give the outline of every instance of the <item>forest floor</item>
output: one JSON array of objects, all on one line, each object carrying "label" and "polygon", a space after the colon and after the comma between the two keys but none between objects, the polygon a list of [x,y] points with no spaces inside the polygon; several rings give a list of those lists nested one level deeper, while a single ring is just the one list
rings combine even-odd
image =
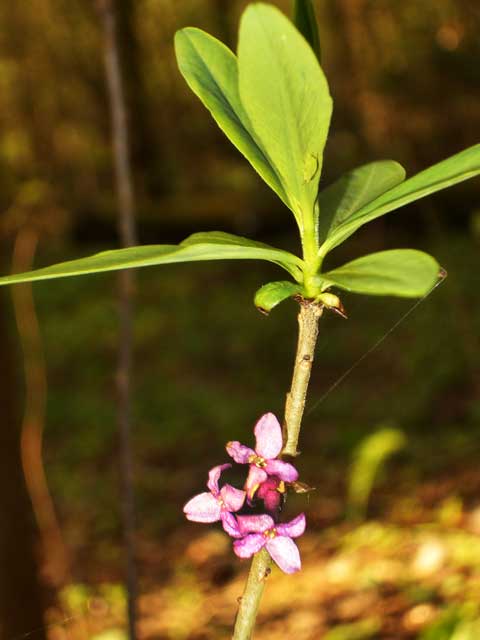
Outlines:
[{"label": "forest floor", "polygon": [[[392,508],[383,519],[370,519],[355,525],[341,518],[341,501],[314,497],[308,506],[309,531],[299,542],[304,568],[297,574],[289,577],[275,567],[268,579],[255,636],[259,640],[281,640],[288,638],[299,640],[413,640],[477,640],[480,634],[480,472],[477,465],[424,482],[406,495],[389,491]],[[246,575],[246,562],[242,566],[232,552],[229,539],[215,525],[202,532],[200,526],[186,525],[163,547],[145,539],[140,544],[142,583],[139,611],[138,635],[140,640],[226,640],[229,636]],[[100,582],[96,586],[73,585],[63,592],[61,602],[48,610],[49,638],[53,640],[119,640],[125,637],[125,604],[123,590],[116,584]]]}]

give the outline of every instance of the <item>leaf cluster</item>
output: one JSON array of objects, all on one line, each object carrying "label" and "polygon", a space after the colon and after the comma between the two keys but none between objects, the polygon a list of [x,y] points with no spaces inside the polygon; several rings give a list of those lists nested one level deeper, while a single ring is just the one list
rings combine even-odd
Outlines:
[{"label": "leaf cluster", "polygon": [[407,179],[404,167],[392,160],[375,161],[354,169],[326,188],[320,189],[324,149],[327,139],[333,107],[327,80],[320,65],[320,42],[311,0],[296,0],[294,14],[295,24],[271,4],[257,3],[249,4],[241,19],[237,55],[214,37],[196,28],[184,28],[176,34],[175,47],[179,68],[189,86],[207,108],[220,128],[291,212],[297,225],[301,244],[301,256],[245,238],[220,232],[194,234],[178,245],[150,245],[110,251],[22,274],[0,278],[0,284],[48,279],[129,268],[203,260],[240,259],[269,260],[287,271],[292,280],[269,283],[256,292],[255,304],[267,312],[288,297],[298,295],[340,309],[342,304],[329,291],[333,287],[362,294],[422,297],[433,287],[441,271],[437,261],[426,253],[411,249],[397,249],[366,255],[327,272],[321,271],[325,256],[368,222],[418,199],[479,174],[480,170],[480,145],[473,146]]}]

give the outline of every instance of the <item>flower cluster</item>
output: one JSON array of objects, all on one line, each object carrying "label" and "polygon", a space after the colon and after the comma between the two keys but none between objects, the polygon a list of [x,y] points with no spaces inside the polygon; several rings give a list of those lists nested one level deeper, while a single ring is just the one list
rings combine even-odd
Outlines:
[{"label": "flower cluster", "polygon": [[[236,463],[249,465],[248,474],[243,491],[225,483],[220,490],[219,483],[222,472],[232,466],[228,463],[214,467],[209,473],[207,485],[209,490],[194,497],[184,506],[184,513],[190,521],[209,523],[220,521],[225,531],[234,538],[233,547],[235,554],[241,558],[249,558],[264,547],[280,568],[287,573],[293,573],[302,568],[298,549],[293,539],[303,534],[306,525],[304,513],[285,524],[278,521],[281,508],[282,496],[286,490],[286,484],[294,482],[298,479],[298,473],[293,465],[279,459],[283,444],[281,427],[276,417],[270,412],[260,418],[256,424],[254,430],[256,445],[254,450],[236,441],[227,443],[226,450]],[[251,507],[256,499],[263,501],[266,513],[255,515],[238,514],[246,505]]]}]

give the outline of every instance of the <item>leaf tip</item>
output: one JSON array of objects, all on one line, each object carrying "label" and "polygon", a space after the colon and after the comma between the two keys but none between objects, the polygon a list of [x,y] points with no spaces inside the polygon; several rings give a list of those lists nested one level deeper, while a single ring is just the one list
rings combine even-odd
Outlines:
[{"label": "leaf tip", "polygon": [[255,293],[254,303],[257,309],[264,315],[269,315],[270,311],[283,301],[300,293],[301,293],[302,287],[295,283],[283,281],[279,282],[272,282],[264,285]]},{"label": "leaf tip", "polygon": [[256,305],[257,310],[263,315],[265,316],[269,316],[271,311],[258,305]]}]

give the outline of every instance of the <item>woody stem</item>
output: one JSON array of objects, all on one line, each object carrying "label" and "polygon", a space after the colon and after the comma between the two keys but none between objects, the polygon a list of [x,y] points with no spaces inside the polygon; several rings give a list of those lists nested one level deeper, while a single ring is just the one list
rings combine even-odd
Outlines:
[{"label": "woody stem", "polygon": [[[305,404],[307,392],[318,334],[318,323],[323,311],[323,306],[308,300],[301,300],[298,321],[299,326],[297,348],[290,391],[287,394],[285,410],[284,431],[284,440],[285,444],[282,455],[298,456],[297,447]],[[265,581],[269,573],[272,561],[266,549],[262,549],[253,558],[244,591],[240,601],[232,640],[251,640],[259,606],[265,585]]]}]

